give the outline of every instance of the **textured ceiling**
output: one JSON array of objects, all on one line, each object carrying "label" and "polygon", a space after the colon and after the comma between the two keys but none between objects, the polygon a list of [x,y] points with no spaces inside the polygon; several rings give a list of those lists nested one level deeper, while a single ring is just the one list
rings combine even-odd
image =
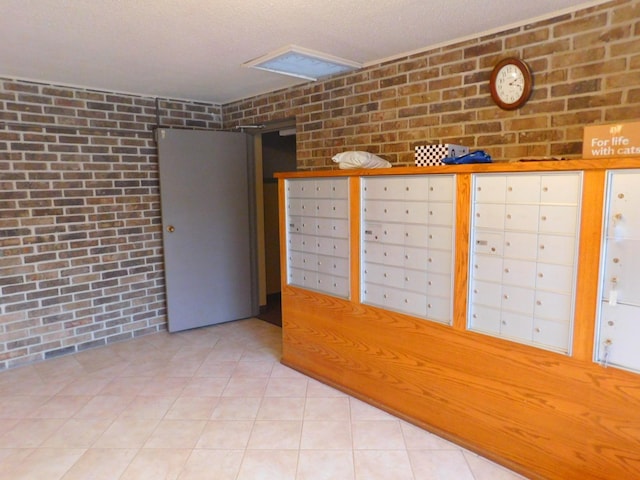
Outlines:
[{"label": "textured ceiling", "polygon": [[532,20],[604,2],[600,1],[552,0],[515,1],[511,0],[183,0],[0,0],[0,76],[168,98],[224,103],[300,83],[300,79],[242,67],[243,63],[290,44],[326,53],[368,65],[451,41],[475,36]]}]

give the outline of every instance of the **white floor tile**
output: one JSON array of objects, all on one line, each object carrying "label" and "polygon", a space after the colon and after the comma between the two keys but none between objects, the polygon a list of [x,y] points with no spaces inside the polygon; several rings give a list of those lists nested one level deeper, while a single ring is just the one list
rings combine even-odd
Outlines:
[{"label": "white floor tile", "polygon": [[293,450],[248,450],[244,456],[238,476],[236,480],[295,480],[297,466],[298,452]]},{"label": "white floor tile", "polygon": [[166,419],[187,420],[210,420],[214,410],[218,404],[219,398],[207,396],[203,397],[197,397],[185,396],[177,398],[168,411],[165,416]]},{"label": "white floor tile", "polygon": [[301,449],[326,450],[344,450],[353,448],[352,429],[350,422],[338,421],[322,421],[314,420],[308,421],[304,420],[303,426],[301,444]]},{"label": "white floor tile", "polygon": [[349,399],[346,397],[309,397],[306,401],[304,412],[304,416],[305,420],[335,420],[349,422],[351,417]]},{"label": "white floor tile", "polygon": [[282,450],[291,449],[297,451],[300,447],[300,442],[302,426],[302,421],[267,420],[267,421],[257,420],[254,424],[247,448],[259,450],[267,449],[272,450]]},{"label": "white floor tile", "polygon": [[244,450],[225,450],[195,449],[191,454],[185,465],[181,474],[178,480],[236,480],[244,454]]},{"label": "white floor tile", "polygon": [[268,382],[268,378],[238,377],[232,376],[222,394],[223,397],[263,397]]},{"label": "white floor tile", "polygon": [[262,397],[253,396],[249,397],[223,397],[218,400],[216,407],[215,407],[211,416],[211,420],[255,420],[262,401]]},{"label": "white floor tile", "polygon": [[298,468],[296,480],[355,480],[353,456],[352,450],[304,450],[300,452]]},{"label": "white floor tile", "polygon": [[359,421],[353,422],[353,447],[357,450],[405,450],[406,448],[399,421]]},{"label": "white floor tile", "polygon": [[94,448],[86,451],[61,479],[64,480],[111,480],[120,476],[131,462],[137,453],[137,449],[110,448],[106,449]]},{"label": "white floor tile", "polygon": [[305,398],[301,397],[266,397],[262,399],[257,416],[257,420],[302,420],[304,416],[305,406]]},{"label": "white floor tile", "polygon": [[114,421],[98,439],[93,446],[100,448],[141,448],[156,428],[159,422],[159,419],[150,419],[131,417],[120,417]]},{"label": "white floor tile", "polygon": [[191,453],[191,449],[141,449],[134,458],[121,476],[119,480],[176,480],[180,474],[188,458]]},{"label": "white floor tile", "polygon": [[238,449],[245,449],[247,445],[253,426],[254,421],[211,421],[206,424],[199,440],[195,448],[223,449],[227,450]]},{"label": "white floor tile", "polygon": [[40,448],[35,450],[25,457],[23,462],[14,465],[11,469],[3,470],[2,474],[5,478],[13,480],[26,480],[37,479],[58,480],[73,466],[84,453],[85,449],[56,449]]},{"label": "white floor tile", "polygon": [[472,472],[473,472],[474,480],[521,480],[525,478],[507,469],[488,460],[473,453],[463,450],[463,453],[468,464]]},{"label": "white floor tile", "polygon": [[474,480],[474,477],[461,451],[445,450],[411,450],[409,453],[416,480],[446,480],[454,478],[457,480]]},{"label": "white floor tile", "polygon": [[[407,452],[403,450],[360,450],[354,452],[355,476],[357,480],[413,480],[414,478]],[[447,480],[459,480],[455,477],[451,477]]]},{"label": "white floor tile", "polygon": [[163,418],[176,401],[176,397],[156,396],[137,396],[132,399],[121,412],[119,416],[130,418],[136,418],[159,419]]},{"label": "white floor tile", "polygon": [[144,445],[145,448],[158,448],[179,449],[184,448],[193,449],[198,441],[207,422],[204,420],[187,420],[165,419],[160,421],[156,428],[148,438]]},{"label": "white floor tile", "polygon": [[77,419],[73,418],[68,420],[43,443],[43,447],[54,448],[90,448],[103,434],[113,422],[111,420],[98,418],[94,419]]},{"label": "white floor tile", "polygon": [[522,480],[520,476],[458,446],[279,363],[281,330],[266,322],[250,319],[174,334],[164,332],[27,367],[0,372],[0,470],[2,477],[18,480],[112,480],[174,479],[179,480],[438,480]]},{"label": "white floor tile", "polygon": [[23,419],[16,424],[8,431],[0,434],[0,448],[34,448],[39,447],[64,424],[66,420],[62,419]]},{"label": "white floor tile", "polygon": [[428,450],[432,449],[437,450],[460,450],[460,447],[423,429],[403,421],[401,421],[401,427],[407,449],[412,450]]},{"label": "white floor tile", "polygon": [[351,417],[352,421],[396,421],[397,418],[384,411],[355,398],[351,397],[350,399]]}]

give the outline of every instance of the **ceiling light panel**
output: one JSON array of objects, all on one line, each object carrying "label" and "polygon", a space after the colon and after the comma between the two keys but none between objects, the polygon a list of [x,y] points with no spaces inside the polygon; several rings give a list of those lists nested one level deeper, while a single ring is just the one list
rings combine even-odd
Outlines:
[{"label": "ceiling light panel", "polygon": [[316,80],[320,78],[350,71],[363,67],[359,63],[307,49],[295,46],[288,46],[281,49],[245,63],[244,66],[296,77],[311,80]]}]

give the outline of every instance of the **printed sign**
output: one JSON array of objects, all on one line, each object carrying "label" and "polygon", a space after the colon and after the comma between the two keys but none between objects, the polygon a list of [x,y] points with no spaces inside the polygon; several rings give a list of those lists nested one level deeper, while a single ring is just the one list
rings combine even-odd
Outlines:
[{"label": "printed sign", "polygon": [[583,151],[583,158],[600,158],[640,156],[640,122],[635,122],[631,123],[589,126],[584,128]]}]

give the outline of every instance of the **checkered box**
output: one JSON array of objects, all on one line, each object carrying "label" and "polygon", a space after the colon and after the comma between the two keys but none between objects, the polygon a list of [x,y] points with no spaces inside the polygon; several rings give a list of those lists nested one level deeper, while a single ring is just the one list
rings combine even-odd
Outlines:
[{"label": "checkered box", "polygon": [[469,153],[469,148],[467,147],[453,144],[437,144],[433,145],[421,145],[415,147],[415,166],[434,166],[443,165],[442,159],[448,157],[457,157]]}]

